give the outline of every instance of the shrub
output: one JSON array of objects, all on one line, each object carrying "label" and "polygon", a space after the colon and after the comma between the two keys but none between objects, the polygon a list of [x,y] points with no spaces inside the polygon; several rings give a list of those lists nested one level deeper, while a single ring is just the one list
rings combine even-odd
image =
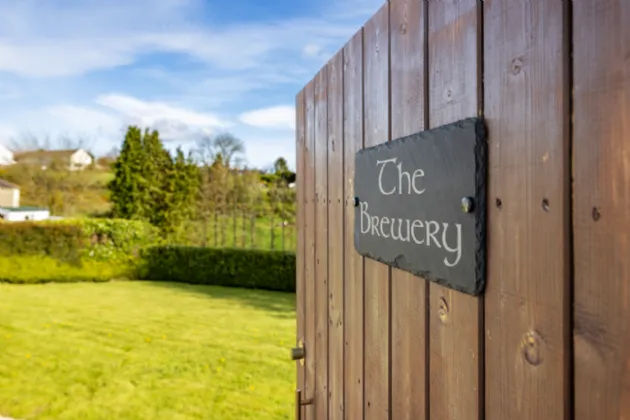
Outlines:
[{"label": "shrub", "polygon": [[145,222],[121,219],[79,219],[66,222],[80,226],[84,238],[89,241],[85,248],[84,257],[99,261],[122,260],[126,261],[135,260],[139,255],[141,249],[147,246],[155,245],[159,239],[157,228]]},{"label": "shrub", "polygon": [[145,222],[112,219],[108,220],[76,219],[65,219],[58,221],[7,223],[0,224],[0,258],[0,278],[2,282],[36,283],[54,281],[101,281],[134,275],[141,247],[157,244],[158,239],[157,230]]},{"label": "shrub", "polygon": [[139,275],[141,279],[181,282],[196,284],[228,286],[281,291],[295,292],[295,254],[291,252],[259,250],[235,249],[222,249],[198,247],[176,246],[156,246],[145,249],[142,253]]},{"label": "shrub", "polygon": [[53,222],[25,222],[21,223],[6,223],[0,224],[0,255],[4,256],[23,255],[35,255],[46,256],[68,262],[79,262],[81,255],[81,251],[84,245],[84,237],[80,227],[68,224],[64,225]]}]

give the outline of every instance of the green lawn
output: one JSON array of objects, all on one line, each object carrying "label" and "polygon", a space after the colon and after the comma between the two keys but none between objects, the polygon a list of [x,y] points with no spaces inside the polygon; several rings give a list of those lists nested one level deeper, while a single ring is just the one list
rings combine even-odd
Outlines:
[{"label": "green lawn", "polygon": [[294,366],[289,357],[295,334],[294,295],[290,294],[155,282],[115,282],[96,284],[0,285],[0,414],[23,419],[170,419],[258,419],[290,419],[293,413]]}]

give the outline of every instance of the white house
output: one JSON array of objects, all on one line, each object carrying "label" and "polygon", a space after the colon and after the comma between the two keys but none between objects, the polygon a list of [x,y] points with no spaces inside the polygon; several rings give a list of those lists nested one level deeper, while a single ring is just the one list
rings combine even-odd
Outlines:
[{"label": "white house", "polygon": [[1,144],[0,145],[0,166],[4,166],[11,165],[15,163],[14,158],[14,154],[7,148]]},{"label": "white house", "polygon": [[94,159],[88,152],[83,149],[77,149],[69,156],[69,166],[70,170],[82,170],[92,165]]},{"label": "white house", "polygon": [[0,207],[0,217],[6,221],[16,222],[23,221],[37,221],[48,220],[50,217],[50,210],[34,207],[14,207],[12,208]]},{"label": "white house", "polygon": [[18,186],[2,179],[0,179],[0,207],[18,207],[20,202],[20,190]]},{"label": "white house", "polygon": [[72,171],[82,170],[90,166],[93,162],[93,158],[86,150],[80,149],[62,150],[40,150],[23,152],[15,154],[14,159],[19,163],[37,165],[44,169],[56,164],[63,166]]},{"label": "white house", "polygon": [[35,221],[46,220],[50,218],[50,213],[48,209],[33,207],[20,207],[20,190],[18,186],[7,181],[0,179],[0,218],[6,221]]}]

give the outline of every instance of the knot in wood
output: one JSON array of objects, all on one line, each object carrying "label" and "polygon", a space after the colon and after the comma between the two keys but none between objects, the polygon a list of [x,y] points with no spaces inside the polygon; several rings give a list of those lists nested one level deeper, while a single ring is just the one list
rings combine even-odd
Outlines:
[{"label": "knot in wood", "polygon": [[516,58],[512,60],[511,67],[511,73],[515,75],[519,74],[521,72],[523,64],[523,62],[521,58]]},{"label": "knot in wood", "polygon": [[542,207],[545,212],[549,212],[549,210],[550,204],[548,199],[546,198],[545,197],[542,201]]},{"label": "knot in wood", "polygon": [[597,207],[593,207],[592,212],[592,217],[594,221],[598,221],[601,217],[601,213],[599,211]]},{"label": "knot in wood", "polygon": [[451,88],[446,88],[444,92],[444,101],[449,103],[453,101],[453,92]]},{"label": "knot in wood", "polygon": [[448,304],[445,297],[441,297],[439,303],[439,311],[438,309],[439,318],[444,322],[446,319],[448,315],[449,309]]},{"label": "knot in wood", "polygon": [[401,23],[399,28],[399,32],[401,35],[405,35],[407,31],[407,27],[406,22],[402,22],[404,23]]},{"label": "knot in wood", "polygon": [[530,332],[525,335],[522,345],[523,357],[527,363],[533,366],[538,366],[543,363],[542,354],[542,344],[540,336],[535,332]]}]

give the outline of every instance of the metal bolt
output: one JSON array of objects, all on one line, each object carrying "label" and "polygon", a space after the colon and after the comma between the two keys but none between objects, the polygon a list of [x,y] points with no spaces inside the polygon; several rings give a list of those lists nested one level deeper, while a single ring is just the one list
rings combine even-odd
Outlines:
[{"label": "metal bolt", "polygon": [[358,207],[360,202],[359,197],[356,197],[355,195],[354,200],[354,207]]},{"label": "metal bolt", "polygon": [[470,197],[465,197],[461,199],[462,206],[462,210],[466,213],[470,213],[473,211],[474,207],[474,202],[472,198]]},{"label": "metal bolt", "polygon": [[293,348],[291,352],[291,356],[292,360],[300,360],[304,358],[305,356],[305,349],[302,347],[296,347],[298,348]]}]

